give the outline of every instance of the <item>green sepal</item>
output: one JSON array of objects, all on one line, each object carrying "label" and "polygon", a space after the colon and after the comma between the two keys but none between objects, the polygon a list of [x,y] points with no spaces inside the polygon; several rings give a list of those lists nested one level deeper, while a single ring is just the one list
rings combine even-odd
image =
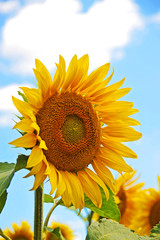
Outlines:
[{"label": "green sepal", "polygon": [[53,235],[53,239],[56,240],[66,240],[63,236],[61,231],[59,227],[58,227],[54,229],[50,228],[51,227],[46,227],[46,230],[52,234]]},{"label": "green sepal", "polygon": [[26,98],[25,94],[20,91],[18,91],[18,95],[20,95],[26,103],[27,102],[28,102],[27,98]]},{"label": "green sepal", "polygon": [[48,194],[44,194],[43,201],[46,203],[54,203],[54,200],[52,196]]}]

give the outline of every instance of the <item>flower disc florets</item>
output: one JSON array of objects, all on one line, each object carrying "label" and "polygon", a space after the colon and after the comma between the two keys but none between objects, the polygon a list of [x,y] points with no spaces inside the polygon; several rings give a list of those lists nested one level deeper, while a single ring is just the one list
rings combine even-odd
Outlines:
[{"label": "flower disc florets", "polygon": [[71,171],[75,172],[81,170],[89,165],[92,161],[95,156],[100,144],[100,126],[97,115],[92,106],[88,101],[78,94],[68,92],[63,94],[57,94],[48,99],[43,106],[38,112],[36,116],[37,122],[40,128],[40,136],[46,143],[48,150],[44,150],[47,160],[54,164],[58,170]]}]

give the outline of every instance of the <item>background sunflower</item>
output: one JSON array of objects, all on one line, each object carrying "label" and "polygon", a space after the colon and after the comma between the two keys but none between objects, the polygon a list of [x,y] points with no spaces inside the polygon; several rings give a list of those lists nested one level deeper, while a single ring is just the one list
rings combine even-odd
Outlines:
[{"label": "background sunflower", "polygon": [[120,223],[125,225],[126,227],[130,227],[131,223],[134,219],[136,217],[138,208],[139,206],[138,197],[142,187],[144,186],[144,183],[139,183],[135,184],[138,178],[134,178],[136,173],[136,171],[131,172],[130,174],[126,173],[122,176],[118,177],[116,180],[116,186],[117,186],[115,198],[120,211],[121,215]]},{"label": "background sunflower", "polygon": [[[49,228],[53,229],[53,230],[57,228],[59,228],[63,237],[66,239],[64,240],[72,240],[74,239],[74,235],[72,230],[66,225],[61,223],[56,222],[52,222],[51,226]],[[46,232],[45,240],[52,240],[53,238],[51,233],[47,231]]]},{"label": "background sunflower", "polygon": [[[13,230],[11,230],[8,228],[7,228],[3,231],[5,235],[7,235],[10,239],[15,240],[33,240],[33,232],[31,231],[31,227],[26,221],[22,221],[20,226],[19,226],[15,223],[12,224]],[[4,239],[5,238],[1,238],[0,236],[0,239]]]},{"label": "background sunflower", "polygon": [[133,219],[131,227],[133,229],[138,233],[141,235],[148,235],[150,234],[150,230],[157,224],[160,222],[160,177],[158,177],[158,183],[159,187],[158,191],[152,188],[151,188],[141,191],[137,200],[138,205],[139,203],[137,214],[136,212],[136,217]]}]

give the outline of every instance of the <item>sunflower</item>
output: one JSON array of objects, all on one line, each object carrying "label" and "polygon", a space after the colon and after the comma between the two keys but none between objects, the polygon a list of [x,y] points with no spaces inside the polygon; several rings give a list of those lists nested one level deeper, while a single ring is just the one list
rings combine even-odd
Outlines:
[{"label": "sunflower", "polygon": [[[73,232],[67,225],[56,222],[52,222],[52,224],[50,228],[55,229],[55,228],[59,228],[61,231],[63,237],[67,240],[73,240],[74,238]],[[54,236],[49,232],[47,231],[46,233],[45,240],[54,240]]]},{"label": "sunflower", "polygon": [[139,196],[139,200],[138,198],[139,204],[139,211],[138,211],[136,216],[137,216],[134,220],[132,224],[132,229],[133,229],[138,233],[141,235],[148,235],[150,234],[150,230],[157,224],[160,222],[160,177],[159,175],[158,180],[159,187],[158,191],[152,188],[145,190],[143,190]]},{"label": "sunflower", "polygon": [[[55,199],[61,196],[65,205],[69,207],[72,202],[76,208],[82,209],[84,206],[84,193],[88,196],[97,207],[101,207],[102,201],[99,185],[102,187],[108,200],[109,194],[106,184],[114,193],[114,178],[109,168],[115,169],[119,172],[131,172],[132,168],[124,161],[123,157],[138,158],[135,153],[121,142],[138,140],[142,135],[131,127],[139,124],[139,121],[133,119],[129,116],[139,111],[133,108],[133,103],[124,101],[116,101],[129,92],[130,88],[119,89],[124,82],[124,79],[116,83],[106,87],[112,77],[113,73],[105,79],[110,67],[109,63],[102,66],[88,75],[89,60],[88,55],[85,55],[78,60],[76,54],[72,59],[67,70],[64,59],[60,56],[56,71],[52,81],[51,75],[41,61],[35,59],[36,69],[33,69],[38,83],[38,89],[34,88],[20,87],[28,101],[26,102],[13,97],[13,103],[24,118],[13,127],[25,132],[23,136],[9,143],[17,147],[32,148],[27,164],[27,168],[32,168],[27,177],[35,175],[34,185],[32,190],[35,190],[48,176],[51,184],[51,189],[50,194],[55,193]],[[91,163],[94,171],[89,168]]]},{"label": "sunflower", "polygon": [[116,185],[117,187],[115,199],[121,214],[121,216],[120,223],[126,225],[124,226],[129,227],[133,218],[134,218],[137,213],[138,206],[137,205],[137,198],[141,189],[141,187],[145,184],[143,183],[133,184],[136,182],[137,178],[135,180],[134,178],[136,171],[131,172],[133,173],[126,173],[122,176],[118,177],[116,180]]},{"label": "sunflower", "polygon": [[33,233],[32,233],[30,225],[27,222],[23,221],[22,220],[21,226],[19,226],[15,223],[12,224],[13,230],[12,232],[9,228],[5,228],[7,229],[3,231],[5,235],[7,235],[10,239],[15,240],[33,240]]}]

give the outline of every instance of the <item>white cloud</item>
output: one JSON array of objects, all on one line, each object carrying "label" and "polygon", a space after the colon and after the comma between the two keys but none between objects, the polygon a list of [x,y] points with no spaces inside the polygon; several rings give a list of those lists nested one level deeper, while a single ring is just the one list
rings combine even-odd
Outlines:
[{"label": "white cloud", "polygon": [[160,10],[159,12],[153,15],[149,18],[149,22],[156,23],[160,23]]},{"label": "white cloud", "polygon": [[0,1],[0,13],[5,14],[12,12],[19,9],[19,2],[15,0],[11,0],[9,1],[5,1],[7,2]]},{"label": "white cloud", "polygon": [[13,84],[0,88],[0,111],[8,111],[6,112],[10,111],[15,112],[15,108],[12,101],[12,96],[14,96],[20,98],[17,92],[18,91],[20,86],[16,84]]},{"label": "white cloud", "polygon": [[105,0],[97,2],[85,13],[82,12],[82,6],[80,0],[47,0],[44,2],[31,4],[23,7],[15,17],[8,20],[3,29],[1,47],[0,51],[3,57],[11,60],[10,71],[26,74],[30,74],[33,66],[34,66],[34,59],[38,58],[46,64],[48,68],[53,67],[55,61],[58,61],[58,56],[59,54],[63,55],[68,62],[75,53],[80,57],[84,54],[88,53],[90,57],[90,64],[91,68],[94,68],[109,61],[114,56],[113,52],[117,49],[119,54],[118,57],[122,57],[123,53],[122,49],[131,41],[132,34],[135,30],[143,28],[144,24],[142,17],[139,13],[137,5],[131,0]]},{"label": "white cloud", "polygon": [[2,114],[4,115],[0,116],[0,127],[11,126],[13,125],[13,120],[11,119],[14,117],[10,115],[12,114]]},{"label": "white cloud", "polygon": [[[8,126],[13,125],[13,122],[14,114],[18,114],[18,112],[15,107],[12,101],[12,96],[14,96],[21,99],[22,98],[18,95],[17,91],[21,89],[19,89],[20,86],[16,84],[13,84],[3,87],[0,88],[0,127],[4,126]],[[29,88],[29,85],[23,84],[20,85],[23,86],[28,86]]]}]

